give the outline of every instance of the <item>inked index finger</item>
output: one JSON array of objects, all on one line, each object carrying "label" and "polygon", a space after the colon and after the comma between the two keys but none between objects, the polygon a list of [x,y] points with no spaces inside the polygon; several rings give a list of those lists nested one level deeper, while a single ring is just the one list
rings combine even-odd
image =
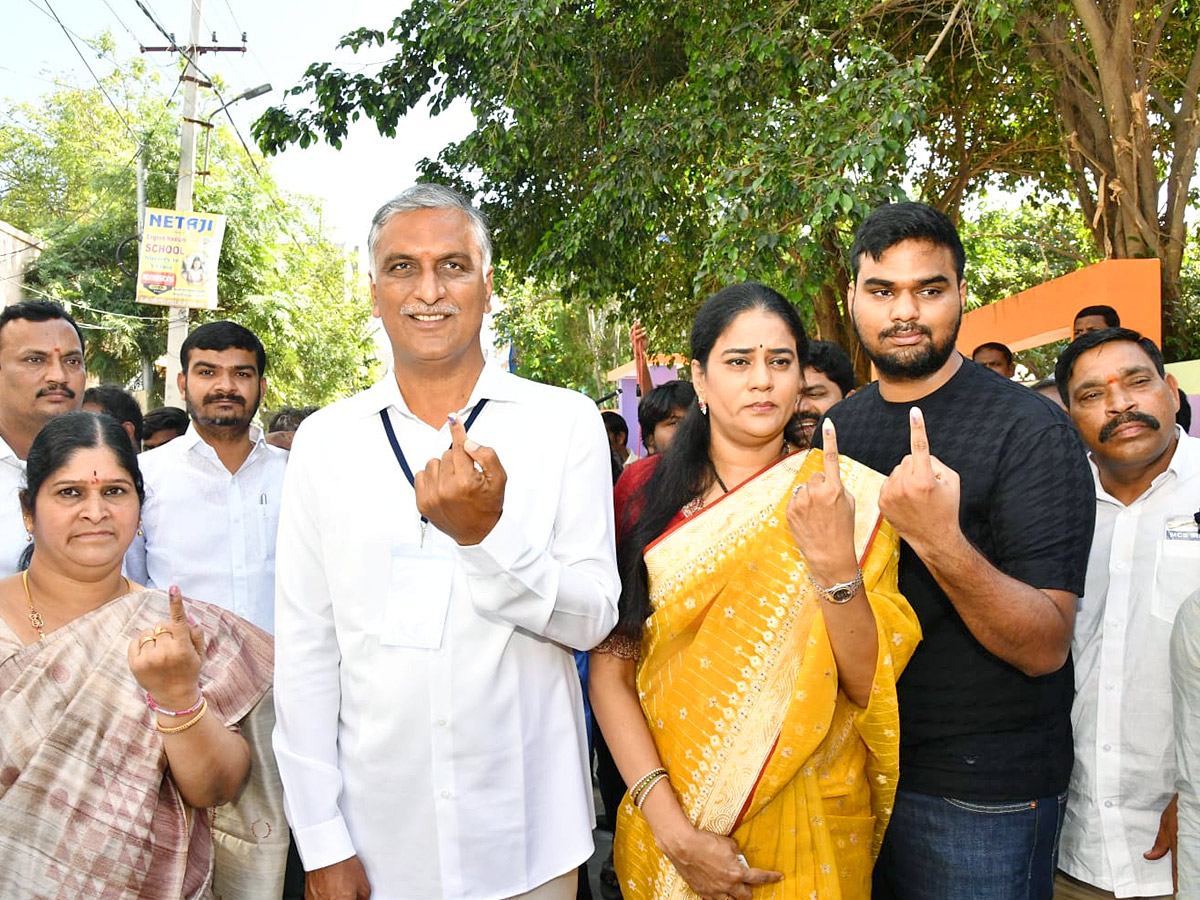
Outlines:
[{"label": "inked index finger", "polygon": [[839,458],[835,426],[831,419],[826,418],[822,424],[823,456],[823,465],[826,483],[840,483],[840,473]]},{"label": "inked index finger", "polygon": [[919,407],[913,406],[910,411],[910,450],[912,459],[915,465],[925,469],[931,469],[930,450],[928,438],[922,411]]},{"label": "inked index finger", "polygon": [[171,621],[174,623],[186,623],[187,619],[181,592],[178,586],[172,585],[169,589],[169,608]]}]

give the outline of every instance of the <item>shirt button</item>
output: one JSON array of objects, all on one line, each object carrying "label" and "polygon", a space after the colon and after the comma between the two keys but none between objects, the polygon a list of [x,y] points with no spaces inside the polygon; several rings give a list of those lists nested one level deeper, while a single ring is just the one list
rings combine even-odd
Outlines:
[{"label": "shirt button", "polygon": [[1103,805],[1107,808],[1112,808],[1114,804],[1112,800],[1106,800]]},{"label": "shirt button", "polygon": [[436,725],[440,727],[445,727],[447,724],[447,719],[441,718],[436,720]]},{"label": "shirt button", "polygon": [[1119,561],[1115,563],[1114,568],[1120,571],[1126,569],[1126,565],[1123,561]]},{"label": "shirt button", "polygon": [[[452,795],[450,791],[442,791],[440,795],[442,799],[450,799]],[[1108,805],[1111,805],[1111,801],[1110,801]]]},{"label": "shirt button", "polygon": [[1115,689],[1115,682],[1111,680],[1106,683],[1105,686],[1107,690],[1111,690]]},{"label": "shirt button", "polygon": [[1106,752],[1112,751],[1111,750],[1113,745],[1109,744],[1104,744],[1102,749]]}]

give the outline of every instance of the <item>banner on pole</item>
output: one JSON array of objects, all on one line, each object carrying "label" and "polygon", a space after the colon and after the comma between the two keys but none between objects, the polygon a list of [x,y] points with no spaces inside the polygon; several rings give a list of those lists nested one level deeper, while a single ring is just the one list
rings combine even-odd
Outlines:
[{"label": "banner on pole", "polygon": [[143,303],[163,306],[209,309],[218,308],[217,270],[226,219],[224,215],[147,208],[140,246],[136,299]]}]

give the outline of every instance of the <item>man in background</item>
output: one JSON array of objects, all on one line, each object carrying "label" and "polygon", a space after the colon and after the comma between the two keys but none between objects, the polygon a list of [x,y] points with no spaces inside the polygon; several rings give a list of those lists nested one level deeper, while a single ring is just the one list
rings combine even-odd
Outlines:
[{"label": "man in background", "polygon": [[135,453],[141,453],[144,421],[140,406],[132,395],[117,385],[101,385],[86,389],[84,394],[82,408],[87,411],[106,414],[120,423],[128,434]]},{"label": "man in background", "polygon": [[175,407],[163,406],[150,411],[143,418],[143,450],[150,450],[169,442],[185,433],[188,429],[189,419],[186,410]]},{"label": "man in background", "polygon": [[1056,380],[1070,416],[1090,450],[1096,511],[1085,589],[1079,601],[1072,647],[1076,689],[1072,714],[1075,755],[1060,850],[1059,900],[1125,897],[1167,897],[1172,895],[1176,843],[1175,748],[1169,655],[1172,626],[1180,606],[1200,585],[1200,539],[1195,516],[1200,506],[1200,442],[1176,426],[1177,385],[1155,344],[1135,331],[1117,328],[1086,332],[1064,350],[1056,366]]},{"label": "man in background", "polygon": [[851,361],[843,349],[836,342],[809,341],[807,358],[803,371],[804,385],[801,391],[797,417],[799,427],[800,449],[806,449],[811,446],[812,436],[819,420],[834,405],[855,391],[855,378]]},{"label": "man in background", "polygon": [[12,304],[0,310],[0,576],[13,574],[19,570],[19,560],[30,539],[23,520],[18,493],[25,485],[25,458],[36,435],[52,417],[80,408],[86,377],[82,331],[68,313],[56,303],[36,298]]},{"label": "man in background", "polygon": [[259,339],[247,329],[231,321],[218,321],[197,327],[183,342],[178,383],[192,422],[184,435],[142,455],[139,460],[147,496],[142,508],[142,536],[135,538],[126,556],[127,573],[133,579],[162,590],[176,583],[185,595],[221,605],[267,631],[273,633],[274,607],[275,542],[287,452],[267,445],[260,428],[251,424],[265,390],[266,353]]},{"label": "man in background", "polygon": [[1015,374],[1015,360],[1012,352],[1005,344],[998,342],[986,342],[976,347],[971,357],[974,362],[997,373],[1007,379],[1012,379]]},{"label": "man in background", "polygon": [[1087,332],[1120,326],[1120,318],[1117,312],[1113,307],[1106,305],[1091,305],[1083,308],[1078,311],[1073,321],[1072,334],[1072,341]]}]

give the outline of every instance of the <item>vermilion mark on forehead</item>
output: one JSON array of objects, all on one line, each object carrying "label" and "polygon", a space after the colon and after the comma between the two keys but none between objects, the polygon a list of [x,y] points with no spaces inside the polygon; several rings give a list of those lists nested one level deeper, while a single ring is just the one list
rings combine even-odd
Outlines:
[{"label": "vermilion mark on forehead", "polygon": [[1106,379],[1106,383],[1111,385],[1112,384],[1117,384],[1120,380],[1115,376],[1108,376]]}]

